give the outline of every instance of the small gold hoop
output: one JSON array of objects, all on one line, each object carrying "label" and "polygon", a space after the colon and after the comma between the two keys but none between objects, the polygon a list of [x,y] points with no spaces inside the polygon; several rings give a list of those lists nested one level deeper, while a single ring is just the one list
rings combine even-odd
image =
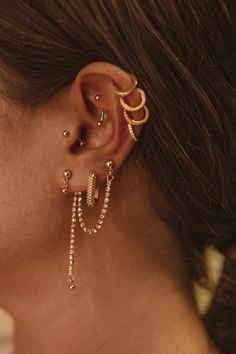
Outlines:
[{"label": "small gold hoop", "polygon": [[107,211],[110,195],[111,188],[114,178],[113,167],[114,169],[114,162],[111,160],[106,162],[106,166],[108,169],[108,171],[106,183],[105,194],[103,203],[101,211],[96,223],[95,227],[87,227],[84,221],[82,207],[82,192],[78,192],[78,209],[77,207],[78,213],[78,218],[80,226],[83,230],[85,232],[91,234],[97,233],[97,231],[101,228],[107,213]]},{"label": "small gold hoop", "polygon": [[134,74],[129,74],[129,75],[131,79],[131,87],[126,91],[120,91],[113,83],[112,87],[115,93],[120,96],[123,97],[124,97],[130,94],[136,87],[138,83],[137,79]]},{"label": "small gold hoop", "polygon": [[99,186],[96,186],[97,178],[97,176],[95,172],[93,171],[91,171],[88,178],[87,193],[87,203],[88,207],[92,208],[96,206],[98,202],[99,198]]},{"label": "small gold hoop", "polygon": [[128,105],[123,99],[124,98],[120,98],[120,103],[123,108],[127,111],[133,112],[136,111],[140,110],[145,104],[146,102],[146,95],[144,91],[142,90],[143,89],[137,88],[137,90],[140,94],[141,98],[141,101],[137,106],[133,107]]},{"label": "small gold hoop", "polygon": [[146,123],[149,118],[150,115],[149,110],[144,104],[145,115],[143,119],[141,120],[135,120],[129,117],[129,116],[126,110],[124,108],[124,116],[127,122],[132,125],[141,125],[145,123]]}]

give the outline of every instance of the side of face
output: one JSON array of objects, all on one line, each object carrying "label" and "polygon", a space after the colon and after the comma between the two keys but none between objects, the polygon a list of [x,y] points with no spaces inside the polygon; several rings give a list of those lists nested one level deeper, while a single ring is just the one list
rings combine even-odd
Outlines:
[{"label": "side of face", "polygon": [[[72,194],[77,191],[86,191],[88,174],[92,169],[97,172],[100,185],[106,181],[106,173],[105,162],[112,159],[115,164],[115,174],[120,169],[132,149],[134,142],[130,137],[119,101],[119,97],[112,90],[113,81],[119,87],[126,89],[130,87],[130,77],[124,71],[109,63],[97,62],[88,65],[79,72],[75,80],[43,104],[29,108],[22,107],[1,97],[0,102],[0,275],[1,279],[6,279],[6,273],[12,274],[12,270],[20,267],[34,257],[44,257],[49,256],[51,250],[58,246],[59,240],[64,242],[61,235],[68,235],[68,224],[70,217]],[[70,182],[70,196],[66,199],[62,192],[63,182],[63,172],[68,169],[74,172]],[[81,149],[77,149],[73,153],[72,148],[78,141],[82,126],[86,129],[86,145]],[[108,117],[102,128],[98,128],[97,121],[101,113],[101,109],[105,110]],[[139,94],[133,93],[127,102],[131,105],[137,105],[140,100]],[[72,132],[67,139],[63,135],[64,129]],[[136,137],[141,131],[141,125],[135,128]],[[94,99],[98,93],[102,99],[98,102]],[[140,112],[140,120],[144,112]],[[137,120],[139,114],[135,112]]]},{"label": "side of face", "polygon": [[[59,228],[62,232],[67,225],[66,219],[67,217],[68,203],[61,194],[60,186],[55,183],[55,170],[64,164],[63,157],[63,127],[68,128],[65,121],[65,106],[58,96],[55,103],[53,99],[44,106],[31,109],[26,109],[6,101],[1,98],[0,103],[0,270],[0,276],[3,271],[2,280],[8,269],[10,275],[11,269],[22,265],[33,250],[45,247],[45,253],[49,246],[48,239],[55,243]],[[59,207],[65,205],[64,209]]]}]

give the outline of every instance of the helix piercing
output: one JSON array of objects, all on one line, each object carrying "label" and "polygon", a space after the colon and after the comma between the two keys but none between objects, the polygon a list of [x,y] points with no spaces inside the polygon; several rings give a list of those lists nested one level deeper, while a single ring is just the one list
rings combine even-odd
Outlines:
[{"label": "helix piercing", "polygon": [[[133,107],[129,105],[125,102],[123,98],[127,96],[134,91],[138,83],[138,81],[134,74],[129,74],[129,75],[131,79],[131,86],[128,90],[124,91],[120,91],[114,84],[112,86],[113,90],[120,98],[120,104],[123,110],[124,117],[126,120],[128,124],[128,129],[132,139],[136,142],[138,142],[138,139],[134,133],[132,126],[133,125],[141,125],[145,123],[146,123],[149,118],[150,115],[149,110],[145,104],[146,102],[146,96],[145,92],[141,89],[137,87],[137,92],[140,94],[141,100],[139,104],[137,106]],[[145,113],[144,117],[140,120],[135,120],[131,118],[127,112],[135,112],[141,109],[142,108],[144,108]]]}]

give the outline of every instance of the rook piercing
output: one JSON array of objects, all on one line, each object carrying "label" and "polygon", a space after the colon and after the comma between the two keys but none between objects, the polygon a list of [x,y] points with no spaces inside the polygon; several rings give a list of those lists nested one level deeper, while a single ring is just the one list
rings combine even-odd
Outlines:
[{"label": "rook piercing", "polygon": [[100,118],[98,122],[97,121],[97,126],[101,127],[100,126],[102,125],[104,118],[104,110],[102,109],[101,117]]}]

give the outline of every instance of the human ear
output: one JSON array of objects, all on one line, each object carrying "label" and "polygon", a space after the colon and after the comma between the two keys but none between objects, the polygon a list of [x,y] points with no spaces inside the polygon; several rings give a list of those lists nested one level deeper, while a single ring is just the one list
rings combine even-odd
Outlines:
[{"label": "human ear", "polygon": [[[118,171],[124,162],[131,150],[135,142],[131,137],[121,104],[120,103],[120,98],[113,89],[113,85],[123,91],[128,90],[132,85],[132,81],[130,75],[115,65],[105,62],[94,62],[83,68],[77,75],[70,87],[68,102],[73,107],[73,111],[77,118],[70,122],[70,135],[64,138],[64,165],[59,167],[57,173],[57,180],[58,184],[62,189],[63,181],[63,174],[65,170],[70,170],[72,174],[69,185],[69,192],[85,191],[87,187],[88,178],[90,171],[95,171],[98,179],[98,183],[102,184],[106,179],[107,171],[106,166],[106,162],[112,160],[114,164],[114,172]],[[126,97],[126,102],[131,106],[137,106],[140,102],[140,94],[134,91]],[[137,120],[142,119],[144,113],[142,108],[136,112],[132,112],[132,118]],[[141,133],[141,125],[137,125],[132,129],[137,137]],[[82,146],[79,145],[79,137],[81,133],[86,144]],[[64,129],[66,132],[67,128],[65,125]],[[98,124],[102,119],[102,124]]]}]

